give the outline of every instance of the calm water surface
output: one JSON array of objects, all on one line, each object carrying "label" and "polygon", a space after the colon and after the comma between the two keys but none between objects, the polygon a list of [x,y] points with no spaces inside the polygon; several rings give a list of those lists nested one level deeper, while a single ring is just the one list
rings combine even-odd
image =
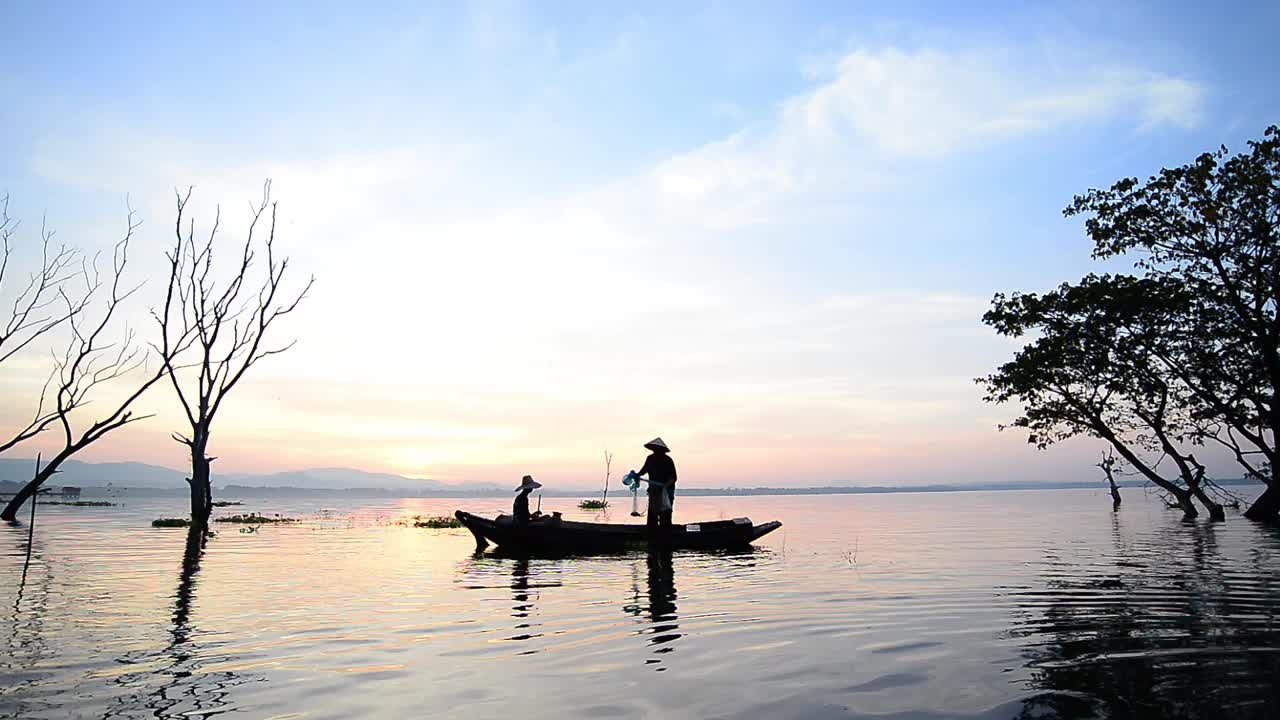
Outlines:
[{"label": "calm water surface", "polygon": [[[222,525],[197,566],[183,565],[184,531],[149,528],[151,518],[183,513],[178,501],[134,501],[112,508],[42,507],[25,580],[26,526],[0,526],[0,716],[29,718],[238,717],[249,718],[462,717],[730,718],[1280,717],[1279,533],[1233,516],[1226,524],[1187,524],[1132,489],[1118,515],[1103,492],[1074,491],[826,496],[680,498],[676,521],[742,516],[785,523],[751,552],[524,560],[473,554],[473,540],[465,530],[426,530],[400,524],[412,515],[507,509],[509,502],[491,499],[338,501],[250,500],[241,508],[304,518],[300,524],[245,533]],[[581,517],[569,499],[546,499],[543,508]]]}]

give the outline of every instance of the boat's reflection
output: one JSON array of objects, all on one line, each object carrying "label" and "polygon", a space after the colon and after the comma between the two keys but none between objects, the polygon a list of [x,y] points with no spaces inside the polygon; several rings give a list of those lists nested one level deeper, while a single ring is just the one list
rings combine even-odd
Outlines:
[{"label": "boat's reflection", "polygon": [[[631,587],[621,610],[641,626],[632,633],[642,639],[646,650],[644,664],[658,671],[665,670],[664,658],[675,650],[686,633],[681,631],[676,582],[676,565],[697,570],[701,567],[710,574],[734,573],[737,569],[754,567],[762,549],[745,548],[728,551],[706,551],[655,549],[639,552],[582,555],[517,553],[495,548],[475,553],[461,565],[465,586],[475,589],[494,589],[501,586],[491,581],[506,576],[510,592],[510,616],[515,620],[514,633],[504,638],[511,641],[530,641],[556,634],[546,630],[539,608],[543,590],[572,586],[566,589],[572,593],[576,571],[594,572],[600,568],[581,564],[614,563],[630,565]],[[543,648],[533,647],[520,654],[533,654]]]},{"label": "boat's reflection", "polygon": [[[472,579],[489,577],[495,579],[499,576],[508,574],[506,567],[510,566],[508,586],[511,594],[510,617],[516,620],[512,634],[503,639],[510,641],[523,642],[543,637],[544,633],[539,630],[543,625],[540,619],[538,606],[542,589],[561,587],[563,582],[549,577],[545,566],[532,562],[540,558],[526,554],[504,553],[495,550],[488,552],[477,551],[464,563],[465,575]],[[467,586],[476,589],[495,587],[486,583]],[[532,654],[539,651],[535,648],[523,651],[519,654]]]},{"label": "boat's reflection", "polygon": [[536,602],[539,596],[538,589],[544,587],[557,587],[562,583],[556,582],[534,585],[530,584],[530,563],[528,557],[514,559],[511,575],[512,605],[511,616],[519,621],[515,626],[516,634],[507,639],[514,641],[525,641],[541,637],[543,633],[535,630],[543,624],[533,619],[537,615]]}]

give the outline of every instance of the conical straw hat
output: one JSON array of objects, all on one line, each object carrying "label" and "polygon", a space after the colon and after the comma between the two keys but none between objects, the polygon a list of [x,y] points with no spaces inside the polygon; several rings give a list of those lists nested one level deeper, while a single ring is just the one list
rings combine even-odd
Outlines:
[{"label": "conical straw hat", "polygon": [[534,480],[531,476],[527,475],[522,478],[522,484],[514,490],[517,492],[521,491],[527,488],[536,489],[542,487],[542,484]]},{"label": "conical straw hat", "polygon": [[666,452],[670,451],[668,447],[660,437],[657,437],[644,445],[645,448],[656,451]]}]

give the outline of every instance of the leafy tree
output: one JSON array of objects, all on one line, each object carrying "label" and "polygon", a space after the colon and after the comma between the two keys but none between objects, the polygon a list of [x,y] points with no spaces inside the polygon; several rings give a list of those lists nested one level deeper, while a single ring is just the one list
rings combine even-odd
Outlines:
[{"label": "leafy tree", "polygon": [[[1280,420],[1280,257],[1280,130],[1273,126],[1243,154],[1230,157],[1225,147],[1178,168],[1163,170],[1143,183],[1132,177],[1076,197],[1065,216],[1084,215],[1095,259],[1133,258],[1137,276],[1092,276],[1045,294],[998,294],[983,320],[1005,336],[1036,338],[992,375],[982,379],[989,402],[1021,401],[1026,410],[1012,425],[1029,429],[1031,441],[1042,446],[1084,433],[1106,440],[1135,470],[1172,494],[1187,515],[1196,514],[1189,497],[1198,497],[1216,518],[1222,509],[1204,494],[1205,470],[1190,450],[1207,443],[1227,447],[1246,474],[1267,484],[1267,488],[1245,515],[1255,519],[1272,519],[1280,512],[1280,466],[1276,461],[1276,441]],[[1160,462],[1143,462],[1142,453],[1159,453]],[[1172,460],[1168,471],[1158,469],[1164,458]]]},{"label": "leafy tree", "polygon": [[[1106,440],[1134,470],[1170,494],[1188,518],[1199,515],[1192,498],[1199,497],[1214,518],[1222,518],[1222,508],[1202,493],[1196,458],[1184,449],[1188,438],[1194,437],[1194,427],[1186,413],[1183,392],[1152,357],[1184,313],[1187,298],[1177,285],[1125,276],[1090,276],[1075,285],[1065,284],[1046,294],[997,295],[983,320],[1003,336],[1020,337],[1035,333],[1035,339],[989,377],[979,379],[990,402],[1021,401],[1025,410],[1010,425],[1028,430],[1029,441],[1042,448],[1071,437],[1084,435]],[[1160,469],[1166,457],[1173,461]]]},{"label": "leafy tree", "polygon": [[1268,487],[1245,515],[1255,519],[1273,519],[1280,513],[1280,466],[1275,455],[1280,426],[1280,255],[1280,128],[1270,126],[1259,141],[1249,142],[1250,152],[1230,157],[1225,146],[1178,168],[1163,170],[1143,183],[1130,177],[1105,190],[1092,190],[1074,200],[1065,215],[1087,215],[1085,229],[1094,243],[1094,258],[1133,257],[1136,270],[1146,279],[1179,286],[1188,300],[1170,344],[1154,356],[1183,388],[1201,439],[1229,448],[1246,475],[1264,482]]}]

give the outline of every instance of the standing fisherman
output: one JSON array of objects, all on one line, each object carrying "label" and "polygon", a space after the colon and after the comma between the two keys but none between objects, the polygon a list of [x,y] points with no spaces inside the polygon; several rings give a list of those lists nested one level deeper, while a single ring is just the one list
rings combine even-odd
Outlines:
[{"label": "standing fisherman", "polygon": [[659,436],[643,446],[651,452],[637,476],[647,476],[649,484],[648,493],[648,508],[647,525],[651,531],[663,529],[670,530],[672,522],[672,515],[677,477],[675,465],[669,454],[669,448]]}]

